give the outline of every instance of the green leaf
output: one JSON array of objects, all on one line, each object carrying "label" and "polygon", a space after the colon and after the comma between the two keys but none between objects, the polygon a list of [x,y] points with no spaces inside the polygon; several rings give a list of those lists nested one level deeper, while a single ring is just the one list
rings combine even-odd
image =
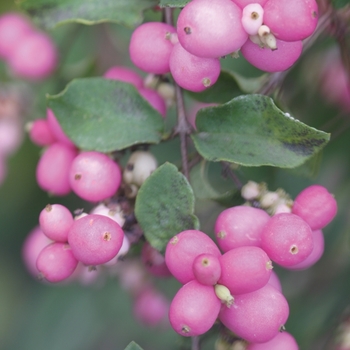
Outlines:
[{"label": "green leaf", "polygon": [[160,0],[159,6],[160,5],[162,7],[168,7],[179,8],[183,8],[186,4],[190,2],[192,0]]},{"label": "green leaf", "polygon": [[94,150],[102,152],[109,152],[123,149],[136,144],[145,143],[157,143],[161,140],[164,123],[163,119],[158,112],[154,109],[140,96],[135,87],[127,83],[101,78],[86,78],[73,80],[62,93],[54,96],[48,96],[48,105],[53,111],[64,131],[73,142],[80,148],[86,150]]},{"label": "green leaf", "polygon": [[194,214],[194,205],[195,203],[193,191],[187,180],[177,169],[173,164],[165,163],[152,173],[152,174],[144,183],[140,189],[137,196],[135,206],[135,215],[144,232],[146,238],[153,247],[163,253],[170,238],[182,231],[190,229],[199,229],[199,224],[198,219]]},{"label": "green leaf", "polygon": [[205,108],[199,111],[196,119],[197,133],[192,136],[195,146],[200,154],[206,159],[212,161],[228,161],[247,166],[256,166],[267,165],[288,168],[292,168],[302,164],[309,158],[323,148],[330,139],[330,135],[306,125],[278,109],[271,98],[261,95],[246,95],[235,98],[222,106]]},{"label": "green leaf", "polygon": [[332,0],[332,3],[334,7],[338,9],[350,4],[350,0]]},{"label": "green leaf", "polygon": [[136,342],[132,341],[133,342],[130,342],[124,350],[143,350]]},{"label": "green leaf", "polygon": [[236,73],[222,70],[218,79],[216,83],[209,88],[200,93],[188,92],[189,95],[194,99],[201,102],[212,103],[225,103],[229,101],[234,97],[236,97],[246,93],[253,93],[257,91],[262,85],[266,79],[266,75],[263,75],[257,78],[245,78]]},{"label": "green leaf", "polygon": [[25,11],[38,23],[45,28],[53,28],[58,25],[70,22],[76,22],[89,25],[105,22],[113,22],[125,25],[130,27],[134,27],[141,23],[143,19],[142,15],[143,11],[157,5],[158,1],[154,0],[66,0],[25,0],[20,2],[21,8]]}]

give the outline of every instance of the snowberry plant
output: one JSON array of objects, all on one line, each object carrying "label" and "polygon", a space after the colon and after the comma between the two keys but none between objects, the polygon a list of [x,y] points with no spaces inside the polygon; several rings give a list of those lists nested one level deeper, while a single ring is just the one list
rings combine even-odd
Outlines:
[{"label": "snowberry plant", "polygon": [[[53,74],[54,87],[38,98],[46,102],[45,108],[27,124],[28,137],[39,149],[35,175],[38,187],[48,193],[47,202],[37,214],[37,226],[30,231],[23,245],[23,260],[30,273],[46,284],[65,284],[79,282],[84,285],[99,284],[109,278],[120,285],[133,305],[132,314],[135,320],[151,327],[166,328],[192,350],[207,349],[298,349],[305,346],[288,322],[294,312],[290,297],[279,277],[311,270],[321,259],[326,248],[324,235],[338,213],[338,202],[329,183],[321,180],[298,187],[298,192],[275,187],[271,178],[262,175],[261,168],[272,174],[280,169],[307,170],[315,164],[330,139],[329,130],[304,123],[302,110],[289,105],[293,89],[293,71],[328,28],[339,42],[342,53],[347,45],[335,28],[339,22],[342,29],[349,19],[330,2],[311,0],[134,0],[114,2],[73,0],[26,0],[19,5],[26,16],[11,13],[0,16],[0,57],[8,67],[9,76],[33,84]],[[75,49],[74,44],[86,24],[95,25],[101,38],[125,40],[125,32],[119,25],[133,28],[127,38],[126,50],[112,59],[101,49],[92,62],[67,63],[72,57],[65,51]],[[68,30],[69,44],[56,47],[48,35],[34,28],[29,19],[53,33],[67,23],[75,29],[72,34]],[[126,349],[142,349],[143,344],[131,342]],[[82,203],[80,207],[72,207],[67,195]],[[349,76],[349,61],[343,52],[343,58]]]}]

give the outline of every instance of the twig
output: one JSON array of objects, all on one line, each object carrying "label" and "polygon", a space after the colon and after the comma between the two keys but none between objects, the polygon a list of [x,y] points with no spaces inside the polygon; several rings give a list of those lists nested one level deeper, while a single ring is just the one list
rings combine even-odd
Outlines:
[{"label": "twig", "polygon": [[223,168],[223,174],[232,179],[236,186],[238,190],[242,190],[241,189],[243,186],[242,182],[241,182],[237,176],[232,170],[229,162],[224,162],[223,160],[222,164]]},{"label": "twig", "polygon": [[195,336],[193,337],[192,338],[192,345],[191,350],[200,350],[200,340],[199,336]]}]

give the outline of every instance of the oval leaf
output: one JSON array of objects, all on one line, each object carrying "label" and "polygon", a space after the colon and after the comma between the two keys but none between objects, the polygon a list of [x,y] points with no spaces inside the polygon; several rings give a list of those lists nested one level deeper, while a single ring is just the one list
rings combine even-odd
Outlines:
[{"label": "oval leaf", "polygon": [[144,182],[137,195],[135,207],[135,215],[144,232],[146,238],[153,247],[162,252],[164,252],[167,244],[170,238],[182,231],[190,229],[199,229],[199,224],[198,219],[194,214],[194,195],[191,187],[184,175],[179,172],[175,166],[169,163],[165,163],[153,172],[151,176]]},{"label": "oval leaf", "polygon": [[143,11],[156,5],[159,2],[155,0],[86,0],[24,0],[21,4],[22,9],[26,11],[35,21],[45,28],[52,28],[60,24],[71,22],[76,22],[90,25],[105,22],[113,22],[122,24],[131,27],[135,26],[142,23],[143,17],[142,15]]},{"label": "oval leaf", "polygon": [[133,342],[130,342],[124,350],[143,350],[136,342],[132,341]]},{"label": "oval leaf", "polygon": [[324,147],[329,140],[330,135],[306,125],[278,109],[271,98],[261,95],[240,96],[221,106],[206,108],[199,111],[196,119],[197,133],[192,136],[197,150],[205,159],[213,161],[228,161],[247,166],[256,166],[267,165],[288,168],[293,168],[301,164]]},{"label": "oval leaf", "polygon": [[120,150],[139,143],[157,143],[161,140],[164,124],[163,119],[158,112],[154,109],[140,96],[135,87],[127,83],[101,78],[87,78],[73,80],[62,93],[54,96],[48,96],[48,105],[53,111],[63,129],[70,139],[81,149],[105,152]]}]

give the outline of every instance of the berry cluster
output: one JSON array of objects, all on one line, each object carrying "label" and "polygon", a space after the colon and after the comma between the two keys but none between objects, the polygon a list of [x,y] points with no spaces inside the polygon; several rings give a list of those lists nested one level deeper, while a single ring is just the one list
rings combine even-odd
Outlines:
[{"label": "berry cluster", "polygon": [[[333,196],[322,186],[314,185],[305,189],[292,201],[281,192],[268,192],[265,187],[252,182],[243,187],[242,196],[249,200],[246,205],[229,208],[220,213],[215,224],[215,236],[222,253],[209,236],[199,230],[187,230],[176,235],[167,244],[165,257],[167,266],[174,277],[184,284],[174,297],[170,307],[169,316],[171,324],[175,331],[184,336],[195,336],[205,333],[211,328],[218,318],[230,331],[251,344],[249,349],[270,349],[267,342],[275,343],[284,348],[283,344],[296,343],[291,336],[280,336],[279,332],[283,329],[289,315],[289,306],[281,291],[277,276],[272,273],[272,262],[289,269],[306,269],[319,260],[323,252],[324,242],[321,229],[327,225],[336,215],[337,205]],[[265,210],[248,205],[260,203],[267,209],[280,208],[270,216]],[[265,343],[261,348],[254,343]]]},{"label": "berry cluster", "polygon": [[220,62],[219,58],[228,55],[235,55],[240,50],[247,61],[261,70],[272,72],[282,71],[290,68],[299,57],[302,51],[302,40],[310,36],[316,28],[318,17],[318,8],[315,0],[299,0],[291,2],[286,0],[262,0],[258,1],[220,0],[213,2],[209,0],[195,0],[187,4],[182,10],[179,15],[176,28],[168,24],[155,22],[146,23],[140,26],[133,32],[129,46],[130,58],[137,67],[147,72],[157,74],[171,73],[176,83],[185,89],[196,92],[202,91],[211,86],[217,81],[220,73]]},{"label": "berry cluster", "polygon": [[46,34],[35,29],[27,19],[18,13],[8,13],[0,16],[0,58],[6,61],[14,75],[25,79],[34,80],[39,80],[47,77],[53,72],[57,64],[57,51],[51,38]]}]

